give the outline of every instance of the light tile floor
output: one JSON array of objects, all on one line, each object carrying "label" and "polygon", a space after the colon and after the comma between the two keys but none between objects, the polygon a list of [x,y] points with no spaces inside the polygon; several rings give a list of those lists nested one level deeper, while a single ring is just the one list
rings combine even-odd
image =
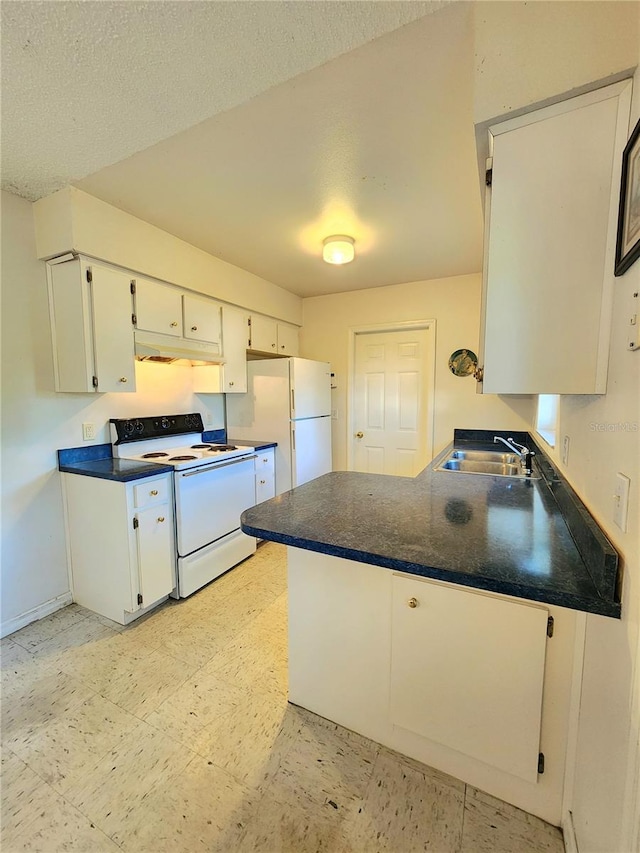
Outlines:
[{"label": "light tile floor", "polygon": [[131,851],[137,853],[194,853],[198,851],[322,853],[409,853],[414,850],[435,853],[562,853],[561,831],[471,787],[287,703],[286,558],[285,548],[268,542],[252,558],[184,602],[170,602],[125,629],[74,604],[2,640],[2,853],[22,851]]}]

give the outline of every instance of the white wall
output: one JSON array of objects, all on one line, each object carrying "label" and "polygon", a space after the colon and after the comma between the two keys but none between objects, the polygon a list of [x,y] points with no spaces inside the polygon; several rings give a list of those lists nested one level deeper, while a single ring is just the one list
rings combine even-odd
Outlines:
[{"label": "white wall", "polygon": [[302,302],[300,297],[262,278],[213,256],[165,231],[73,187],[67,187],[34,203],[37,257],[48,258],[73,250],[79,253],[116,264],[133,271],[155,277],[297,325],[301,324]]},{"label": "white wall", "polygon": [[333,406],[338,412],[338,420],[333,422],[333,461],[335,470],[345,469],[347,456],[347,380],[349,328],[369,324],[380,324],[413,320],[436,320],[435,415],[434,453],[438,452],[452,440],[454,428],[527,429],[531,417],[532,397],[503,397],[476,394],[476,381],[471,377],[456,377],[447,369],[450,353],[460,348],[468,348],[477,353],[480,322],[481,275],[472,275],[417,282],[303,299],[303,327],[301,333],[301,351],[304,356],[329,361],[336,375]]},{"label": "white wall", "polygon": [[141,363],[136,364],[137,393],[133,394],[60,394],[53,392],[53,371],[44,262],[36,260],[32,204],[3,191],[2,196],[2,511],[1,617],[2,633],[18,628],[21,616],[46,605],[69,591],[60,483],[55,450],[82,445],[81,424],[87,421],[97,424],[96,443],[108,442],[108,418],[185,411],[211,412],[211,429],[224,426],[223,395],[193,395],[190,367]]},{"label": "white wall", "polygon": [[476,124],[517,111],[609,78],[620,71],[633,69],[637,62],[637,4],[632,2],[576,2],[572,0],[554,0],[550,2],[512,2],[503,0],[473,3],[475,42],[474,120]]},{"label": "white wall", "polygon": [[[640,615],[640,351],[628,352],[626,345],[632,293],[640,290],[640,260],[616,281],[607,394],[603,396],[568,396],[560,398],[559,423],[559,447],[565,434],[570,437],[569,465],[561,468],[621,554],[623,567],[623,619],[619,621],[596,616],[587,617],[583,689],[579,725],[573,813],[580,853],[631,853],[632,815],[637,806],[640,790],[634,786],[633,775],[640,770],[638,744],[640,729],[640,678],[638,655]],[[625,473],[631,480],[628,529],[624,534],[612,521],[615,473]],[[630,132],[640,117],[640,70],[635,73]]]}]

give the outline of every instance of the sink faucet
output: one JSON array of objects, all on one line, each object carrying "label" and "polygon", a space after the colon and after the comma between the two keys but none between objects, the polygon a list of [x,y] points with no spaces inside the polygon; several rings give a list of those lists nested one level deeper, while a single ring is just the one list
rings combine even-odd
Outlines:
[{"label": "sink faucet", "polygon": [[532,474],[532,459],[535,454],[535,452],[528,449],[525,445],[515,442],[513,438],[506,439],[500,436],[494,436],[493,441],[494,443],[501,442],[506,445],[509,449],[519,457],[521,466],[525,474]]}]

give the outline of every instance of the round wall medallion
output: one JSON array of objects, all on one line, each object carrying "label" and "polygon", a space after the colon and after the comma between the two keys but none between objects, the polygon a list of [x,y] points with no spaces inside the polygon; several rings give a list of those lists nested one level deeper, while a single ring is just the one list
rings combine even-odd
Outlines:
[{"label": "round wall medallion", "polygon": [[449,368],[454,375],[463,377],[473,375],[477,367],[478,361],[477,355],[473,351],[466,349],[459,349],[451,354],[448,364]]}]

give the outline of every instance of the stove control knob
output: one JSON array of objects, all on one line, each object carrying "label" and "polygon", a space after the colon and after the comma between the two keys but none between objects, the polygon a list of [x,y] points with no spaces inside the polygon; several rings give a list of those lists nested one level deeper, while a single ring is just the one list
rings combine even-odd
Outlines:
[{"label": "stove control knob", "polygon": [[123,432],[125,436],[131,435],[134,431],[135,427],[133,421],[125,421],[122,427]]},{"label": "stove control knob", "polygon": [[160,427],[163,429],[168,429],[170,426],[170,422],[168,418],[167,417],[163,417],[160,422]]},{"label": "stove control knob", "polygon": [[135,430],[138,433],[142,433],[144,430],[144,424],[139,420],[138,420],[134,422]]}]

